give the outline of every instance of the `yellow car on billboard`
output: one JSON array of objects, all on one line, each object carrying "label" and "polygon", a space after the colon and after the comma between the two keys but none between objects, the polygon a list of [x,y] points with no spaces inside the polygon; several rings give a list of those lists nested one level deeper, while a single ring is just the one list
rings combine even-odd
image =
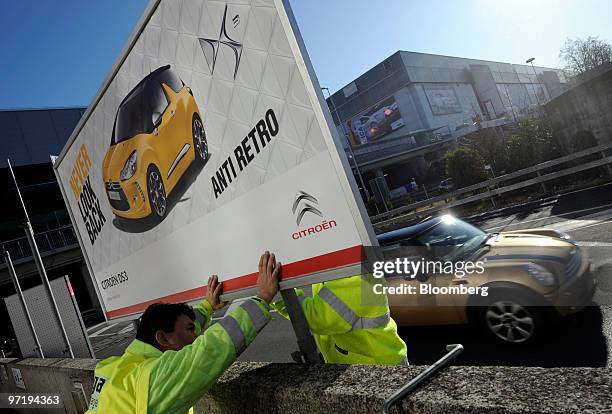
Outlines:
[{"label": "yellow car on billboard", "polygon": [[127,219],[139,219],[152,216],[162,220],[168,212],[168,197],[193,162],[205,163],[208,156],[208,147],[202,120],[191,89],[184,84],[168,65],[157,69],[141,80],[128,94],[119,105],[112,134],[111,144],[106,153],[103,164],[103,176],[107,196],[113,212],[116,216]]}]

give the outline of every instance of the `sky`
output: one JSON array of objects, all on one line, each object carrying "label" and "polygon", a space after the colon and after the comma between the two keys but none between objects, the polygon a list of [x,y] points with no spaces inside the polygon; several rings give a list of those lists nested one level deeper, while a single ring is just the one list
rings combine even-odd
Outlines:
[{"label": "sky", "polygon": [[[526,58],[535,57],[536,66],[563,67],[557,55],[566,38],[594,36],[612,42],[612,0],[421,0],[289,0],[321,86],[336,91],[398,50],[403,50],[523,64]],[[146,6],[147,0],[1,0],[0,26],[3,30],[3,38],[0,44],[0,109],[64,107],[88,105],[104,81]]]}]

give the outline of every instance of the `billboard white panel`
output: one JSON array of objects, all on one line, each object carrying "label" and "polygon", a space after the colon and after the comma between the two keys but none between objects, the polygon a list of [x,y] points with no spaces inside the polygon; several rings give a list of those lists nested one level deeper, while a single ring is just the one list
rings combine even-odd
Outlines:
[{"label": "billboard white panel", "polygon": [[54,166],[90,268],[110,318],[140,312],[152,301],[190,300],[204,296],[207,276],[216,273],[224,283],[224,292],[237,297],[252,293],[257,260],[264,249],[273,250],[283,263],[283,287],[315,280],[355,274],[362,255],[361,246],[371,244],[373,232],[364,222],[364,210],[355,198],[354,178],[346,176],[344,154],[337,151],[337,139],[329,125],[331,120],[291,15],[282,1],[165,0],[152,2],[106,83],[101,89]]}]

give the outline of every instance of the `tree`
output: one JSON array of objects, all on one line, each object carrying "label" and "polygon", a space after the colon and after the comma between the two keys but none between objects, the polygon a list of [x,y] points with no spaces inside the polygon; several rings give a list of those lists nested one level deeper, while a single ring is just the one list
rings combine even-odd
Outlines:
[{"label": "tree", "polygon": [[463,137],[462,138],[462,143],[478,152],[482,157],[487,165],[496,162],[496,161],[501,151],[503,151],[503,140],[498,135],[494,128],[488,128],[475,131]]},{"label": "tree", "polygon": [[565,69],[576,75],[586,72],[603,64],[612,62],[612,46],[607,41],[601,40],[597,37],[588,37],[585,39],[574,39],[568,38],[560,51],[559,56],[565,63]]},{"label": "tree", "polygon": [[445,163],[446,159],[442,158],[431,162],[428,166],[425,174],[422,180],[427,183],[438,182],[444,178],[446,174],[446,167]]},{"label": "tree", "polygon": [[516,124],[507,143],[507,160],[509,169],[514,171],[528,167],[564,155],[561,146],[554,137],[550,126],[546,120],[541,118],[534,117],[523,119]]},{"label": "tree", "polygon": [[484,168],[484,161],[481,155],[476,151],[470,148],[465,147],[461,147],[456,150],[446,155],[446,168],[448,176],[453,179],[456,188],[460,188],[484,181],[487,177]]}]

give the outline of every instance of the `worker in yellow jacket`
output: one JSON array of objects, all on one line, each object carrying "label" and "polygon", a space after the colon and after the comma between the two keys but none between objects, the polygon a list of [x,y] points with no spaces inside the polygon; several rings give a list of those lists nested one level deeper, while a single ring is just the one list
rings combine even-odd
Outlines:
[{"label": "worker in yellow jacket", "polygon": [[[397,326],[390,316],[386,295],[372,294],[372,281],[364,277],[358,275],[312,285],[312,296],[305,296],[301,289],[295,289],[310,330],[326,363],[349,364],[382,364],[386,365],[407,364],[407,346],[397,333]],[[289,317],[284,302],[280,301],[271,306],[284,316]]]},{"label": "worker in yellow jacket", "polygon": [[258,296],[246,301],[200,335],[201,328],[210,325],[213,311],[223,307],[226,303],[220,303],[221,285],[215,275],[208,279],[207,297],[193,310],[185,304],[153,304],[147,308],[141,318],[135,339],[128,347],[122,356],[110,357],[98,363],[95,370],[94,390],[91,397],[88,413],[112,414],[133,413],[191,413],[194,405],[253,340],[258,332],[266,325],[270,318],[268,305],[278,290],[278,277],[281,267],[272,254],[265,252],[259,259]]}]

